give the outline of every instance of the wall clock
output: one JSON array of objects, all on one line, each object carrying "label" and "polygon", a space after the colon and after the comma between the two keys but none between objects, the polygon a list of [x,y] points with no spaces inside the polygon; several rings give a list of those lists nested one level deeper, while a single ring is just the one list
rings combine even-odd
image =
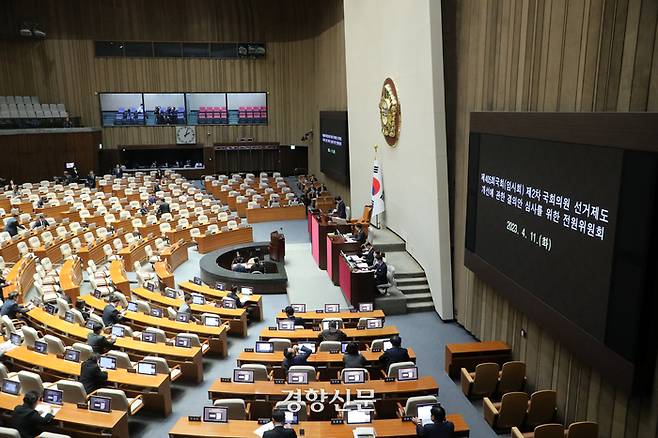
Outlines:
[{"label": "wall clock", "polygon": [[188,126],[177,126],[176,129],[176,144],[196,144],[196,131],[194,127]]}]

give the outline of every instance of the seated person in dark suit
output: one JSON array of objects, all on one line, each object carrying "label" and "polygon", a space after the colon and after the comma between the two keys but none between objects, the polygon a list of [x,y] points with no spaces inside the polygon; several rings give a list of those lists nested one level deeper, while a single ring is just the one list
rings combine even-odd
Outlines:
[{"label": "seated person in dark suit", "polygon": [[386,264],[383,259],[383,254],[382,253],[376,255],[375,272],[374,274],[376,287],[388,283],[387,273],[388,269]]},{"label": "seated person in dark suit", "polygon": [[43,431],[45,427],[53,422],[54,417],[50,412],[43,416],[35,409],[39,400],[39,394],[35,391],[29,391],[24,395],[23,404],[15,407],[11,415],[9,422],[9,426],[17,430],[22,438],[35,438]]},{"label": "seated person in dark suit", "polygon": [[119,298],[115,296],[111,296],[107,305],[104,307],[102,316],[103,322],[105,326],[109,326],[120,323],[124,320],[117,308],[120,303]]},{"label": "seated person in dark suit", "polygon": [[392,347],[387,350],[379,357],[379,361],[384,371],[388,373],[389,366],[394,363],[405,362],[410,360],[407,349],[400,346],[402,341],[400,336],[395,335],[390,338],[390,340]]},{"label": "seated person in dark suit", "polygon": [[0,310],[0,317],[5,315],[12,319],[16,319],[19,314],[23,314],[28,312],[28,309],[25,308],[17,303],[18,292],[14,291],[9,294],[7,300],[3,304]]},{"label": "seated person in dark suit", "polygon": [[334,216],[335,216],[342,219],[346,219],[347,217],[346,211],[346,207],[345,203],[339,195],[335,199],[336,203],[336,207],[335,209]]},{"label": "seated person in dark suit", "polygon": [[348,338],[342,330],[338,329],[338,325],[337,321],[329,321],[328,328],[320,332],[318,336],[319,341],[344,341]]},{"label": "seated person in dark suit", "polygon": [[102,388],[108,379],[108,374],[106,371],[102,371],[98,363],[100,357],[98,353],[93,353],[88,359],[81,364],[81,367],[79,380],[83,385],[88,394],[98,389]]},{"label": "seated person in dark suit", "polygon": [[363,258],[365,263],[369,266],[373,266],[374,264],[375,256],[375,252],[374,248],[371,244],[366,242],[363,246],[363,250],[362,255]]},{"label": "seated person in dark suit", "polygon": [[102,326],[99,324],[95,324],[93,327],[92,332],[89,333],[87,337],[87,344],[91,346],[94,352],[97,353],[102,354],[112,349],[116,341],[115,339],[108,339],[102,335]]},{"label": "seated person in dark suit", "polygon": [[45,228],[48,227],[48,223],[43,214],[39,214],[39,215],[37,219],[33,224],[32,227],[33,229],[41,227]]},{"label": "seated person in dark suit", "polygon": [[353,232],[353,238],[361,245],[363,245],[366,241],[366,234],[364,228],[362,224],[357,224],[355,225],[355,229]]},{"label": "seated person in dark suit", "polygon": [[294,314],[295,312],[292,306],[286,306],[285,311],[287,319],[292,320],[294,321],[294,325],[297,326],[305,326],[305,323],[303,319],[295,316]]},{"label": "seated person in dark suit", "polygon": [[296,438],[297,436],[295,430],[291,428],[292,427],[285,423],[285,411],[281,409],[274,409],[272,413],[272,421],[274,428],[263,433],[263,438]]},{"label": "seated person in dark suit", "polygon": [[171,212],[169,204],[163,199],[162,199],[158,207],[156,214],[159,218],[162,214]]},{"label": "seated person in dark suit", "polygon": [[85,180],[85,185],[89,188],[95,188],[96,186],[96,184],[95,175],[93,171],[90,171],[88,175]]},{"label": "seated person in dark suit", "polygon": [[81,299],[77,299],[75,304],[75,308],[82,314],[84,320],[87,321],[89,318],[90,312],[88,308],[86,306],[85,301]]},{"label": "seated person in dark suit", "polygon": [[298,345],[294,345],[293,347],[289,348],[284,351],[284,355],[283,366],[286,371],[292,366],[299,366],[308,365],[307,359],[313,353],[308,347],[304,346],[299,347]]},{"label": "seated person in dark suit", "polygon": [[446,420],[446,416],[444,408],[440,406],[436,406],[431,409],[431,418],[432,422],[424,425],[420,423],[419,419],[414,417],[412,420],[416,425],[416,432],[418,437],[437,438],[452,438],[454,435],[454,424],[451,422]]},{"label": "seated person in dark suit", "polygon": [[343,357],[343,363],[345,368],[364,368],[366,365],[366,361],[363,355],[359,351],[359,344],[356,342],[350,342],[347,346],[346,351]]}]

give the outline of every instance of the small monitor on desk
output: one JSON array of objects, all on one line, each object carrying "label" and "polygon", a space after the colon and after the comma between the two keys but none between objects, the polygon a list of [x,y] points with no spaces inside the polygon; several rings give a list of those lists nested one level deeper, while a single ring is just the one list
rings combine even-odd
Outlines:
[{"label": "small monitor on desk", "polygon": [[291,306],[296,313],[305,313],[306,311],[306,304],[291,304]]},{"label": "small monitor on desk", "polygon": [[346,353],[348,345],[352,342],[349,341],[342,341],[341,344],[341,353]]},{"label": "small monitor on desk", "polygon": [[339,313],[340,309],[340,305],[338,304],[325,304],[324,307],[324,313]]},{"label": "small monitor on desk", "polygon": [[273,343],[271,342],[267,342],[257,341],[255,347],[255,352],[258,353],[271,353],[274,351],[273,348]]},{"label": "small monitor on desk", "polygon": [[155,363],[146,361],[141,361],[143,362],[138,362],[137,367],[137,373],[139,374],[148,375],[152,376],[157,374],[156,365]]},{"label": "small monitor on desk", "polygon": [[383,320],[379,318],[373,318],[371,319],[367,319],[366,322],[366,328],[369,329],[381,329],[383,326]]},{"label": "small monitor on desk", "polygon": [[13,345],[20,346],[22,343],[22,338],[19,334],[15,333],[11,333],[10,336],[10,341]]},{"label": "small monitor on desk", "polygon": [[403,368],[399,368],[397,371],[397,380],[400,381],[418,380],[418,368],[416,367],[407,367]]},{"label": "small monitor on desk", "polygon": [[209,315],[204,317],[204,323],[206,326],[213,327],[217,327],[221,324],[221,320],[219,316],[211,316]]},{"label": "small monitor on desk", "polygon": [[295,330],[295,325],[293,320],[290,320],[286,319],[284,320],[278,320],[277,322],[277,326],[278,330],[282,330],[293,331]]},{"label": "small monitor on desk", "polygon": [[117,337],[124,337],[125,335],[125,327],[114,325],[111,330],[111,334]]},{"label": "small monitor on desk", "polygon": [[64,320],[69,323],[75,323],[75,315],[70,311],[66,311],[65,315]]},{"label": "small monitor on desk", "polygon": [[288,424],[295,425],[299,423],[298,415],[297,412],[294,412],[287,410],[284,411],[285,418],[284,423]]},{"label": "small monitor on desk", "polygon": [[224,407],[216,406],[205,406],[203,413],[203,422],[228,423],[228,408]]},{"label": "small monitor on desk", "polygon": [[365,382],[365,370],[346,370],[342,372],[343,378],[343,382],[347,384],[356,384]]},{"label": "small monitor on desk", "polygon": [[374,304],[372,303],[359,303],[359,312],[372,312],[374,309]]},{"label": "small monitor on desk", "polygon": [[47,352],[47,343],[42,341],[35,341],[34,344],[34,351],[35,351],[42,354],[46,354]]},{"label": "small monitor on desk", "polygon": [[299,343],[297,344],[300,348],[304,346],[305,347],[307,347],[313,353],[317,352],[316,351],[316,344],[311,342],[302,342],[304,343]]},{"label": "small monitor on desk", "polygon": [[200,286],[202,285],[202,281],[201,278],[197,277],[194,277],[192,281],[195,284]]},{"label": "small monitor on desk", "polygon": [[158,308],[151,308],[151,313],[150,311],[151,316],[159,318],[161,318],[163,314],[162,310]]},{"label": "small monitor on desk", "polygon": [[242,288],[241,286],[241,294],[246,295],[253,295],[253,287],[247,287],[243,286]]},{"label": "small monitor on desk", "polygon": [[372,422],[372,417],[370,411],[362,410],[346,410],[346,422],[348,425],[357,424],[368,424]]},{"label": "small monitor on desk", "polygon": [[215,283],[215,289],[218,290],[224,291],[225,289],[225,283],[220,282],[216,282],[218,283]]},{"label": "small monitor on desk", "polygon": [[94,411],[107,413],[111,412],[111,400],[109,397],[95,396],[93,395],[89,397],[89,410]]},{"label": "small monitor on desk", "polygon": [[164,291],[164,295],[168,298],[175,299],[177,298],[177,293],[175,289],[170,288],[166,287]]},{"label": "small monitor on desk", "polygon": [[63,405],[63,391],[55,389],[44,389],[43,394],[43,401],[47,403],[59,405]]},{"label": "small monitor on desk", "polygon": [[190,319],[190,315],[187,313],[182,312],[178,312],[176,317],[176,321],[185,323],[189,322]]},{"label": "small monitor on desk", "polygon": [[233,381],[237,383],[254,383],[254,370],[238,369],[234,369],[233,376]]},{"label": "small monitor on desk", "polygon": [[48,303],[44,305],[44,310],[48,313],[52,315],[55,315],[57,312],[57,308],[53,305]]},{"label": "small monitor on desk", "polygon": [[101,355],[99,360],[99,364],[100,368],[110,370],[116,370],[116,358],[109,356],[105,355]]},{"label": "small monitor on desk", "polygon": [[308,376],[306,372],[292,371],[293,372],[288,372],[287,381],[290,384],[307,384],[308,382]]},{"label": "small monitor on desk", "polygon": [[93,330],[94,326],[98,323],[91,319],[90,319],[86,322],[85,326],[87,329],[92,330]]},{"label": "small monitor on desk", "polygon": [[156,343],[157,342],[155,333],[143,331],[141,335],[141,340],[144,342],[152,343]]},{"label": "small monitor on desk", "polygon": [[129,302],[127,308],[127,310],[134,312],[137,312],[138,310],[138,308],[137,303],[133,302]]},{"label": "small monitor on desk", "polygon": [[422,425],[428,424],[432,422],[431,415],[431,409],[441,405],[434,403],[429,404],[419,404],[417,407],[417,417],[420,421]]},{"label": "small monitor on desk", "polygon": [[222,304],[223,308],[230,309],[236,309],[236,301],[230,298],[225,298],[222,300]]},{"label": "small monitor on desk", "polygon": [[80,362],[81,352],[77,350],[71,349],[70,348],[65,351],[64,358],[66,360],[78,363]]},{"label": "small monitor on desk", "polygon": [[175,341],[175,343],[176,347],[189,348],[191,348],[191,339],[187,337],[181,336],[176,336]]},{"label": "small monitor on desk", "polygon": [[197,294],[192,294],[192,303],[198,305],[204,305],[205,303],[205,297],[201,295]]},{"label": "small monitor on desk", "polygon": [[18,381],[10,380],[6,378],[2,380],[2,386],[1,391],[8,394],[17,395],[20,393],[20,382]]}]

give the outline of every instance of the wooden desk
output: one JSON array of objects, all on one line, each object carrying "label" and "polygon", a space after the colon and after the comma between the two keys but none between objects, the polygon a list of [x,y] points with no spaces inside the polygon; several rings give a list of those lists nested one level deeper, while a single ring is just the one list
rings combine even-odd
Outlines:
[{"label": "wooden desk", "polygon": [[[347,328],[343,329],[348,339],[357,341],[361,343],[370,343],[372,340],[388,338],[395,335],[399,335],[399,332],[395,326],[385,326],[380,329],[372,329],[360,330]],[[280,338],[289,339],[293,342],[300,342],[306,340],[317,341],[320,332],[309,329],[298,329],[293,331],[281,330],[273,330],[266,328],[261,331],[260,336],[260,340],[267,340],[273,338]]]},{"label": "wooden desk", "polygon": [[175,288],[174,274],[166,261],[159,261],[154,264],[154,270],[161,284],[162,284],[166,287]]},{"label": "wooden desk", "polygon": [[[255,436],[253,431],[260,427],[257,421],[231,420],[227,423],[216,423],[190,422],[186,416],[179,419],[169,433],[169,438],[198,437],[221,438],[242,438]],[[301,428],[305,430],[305,436],[327,438],[353,438],[353,432],[354,426],[345,424],[339,425],[334,425],[326,421],[306,421],[293,426],[299,437]],[[376,419],[369,425],[363,425],[375,428],[377,437],[394,438],[416,437],[416,426],[411,422],[403,422],[399,419]],[[455,437],[468,437],[470,433],[469,426],[461,414],[449,414],[445,417],[455,425]]]},{"label": "wooden desk", "polygon": [[95,264],[100,265],[105,259],[105,255],[103,251],[103,247],[106,243],[111,245],[113,240],[117,238],[122,239],[126,233],[122,230],[118,230],[111,234],[110,234],[104,239],[96,241],[96,243],[90,247],[86,244],[81,247],[77,254],[82,260],[84,268],[88,265],[88,260],[93,260]]},{"label": "wooden desk", "polygon": [[346,301],[353,306],[358,308],[359,303],[364,302],[374,302],[375,298],[376,284],[374,276],[374,271],[370,270],[360,270],[353,268],[346,258],[345,254],[341,253],[338,261],[339,267],[339,276],[340,286]]},{"label": "wooden desk", "polygon": [[506,343],[501,341],[488,341],[486,342],[480,342],[453,344],[446,344],[445,351],[445,365],[446,373],[452,377],[458,376],[462,367],[473,372],[477,364],[487,362],[495,362],[501,365],[506,362],[512,359],[511,347]]},{"label": "wooden desk", "polygon": [[[227,340],[228,327],[224,325],[217,327],[211,327],[191,322],[186,323],[170,320],[165,317],[161,318],[156,317],[137,312],[125,311],[124,316],[127,324],[135,329],[142,330],[147,327],[161,328],[168,336],[173,337],[180,333],[192,333],[197,334],[202,342],[208,342],[209,348],[208,352],[222,357],[226,357],[228,353]],[[81,297],[85,303],[97,311],[102,311],[107,303],[102,300],[89,295],[84,295]]]},{"label": "wooden desk", "polygon": [[250,227],[244,227],[233,230],[221,232],[213,235],[202,235],[196,239],[198,247],[199,253],[205,254],[225,246],[229,246],[244,243],[249,243],[253,242],[253,229]]},{"label": "wooden desk", "polygon": [[127,297],[130,295],[130,285],[124,269],[124,265],[123,261],[119,260],[113,260],[110,264],[110,278],[114,286]]},{"label": "wooden desk", "polygon": [[[230,325],[230,333],[239,335],[243,337],[247,336],[247,317],[245,309],[231,309],[219,308],[212,304],[196,305],[198,304],[191,304],[192,312],[196,314],[207,313],[217,314]],[[172,307],[177,310],[184,301],[181,299],[175,299],[166,297],[157,292],[152,292],[142,288],[134,288],[131,293],[138,298],[155,303],[165,308]]]},{"label": "wooden desk", "polygon": [[[129,434],[127,412],[123,411],[114,410],[109,413],[96,412],[78,408],[74,403],[64,403],[54,417],[54,423],[48,427],[49,431],[72,436],[91,437],[129,438]],[[8,414],[13,411],[14,407],[23,403],[23,395],[16,396],[5,393],[0,393],[0,410]]]},{"label": "wooden desk", "polygon": [[[220,300],[228,295],[227,291],[215,289],[207,285],[198,285],[190,281],[183,281],[178,284],[181,289],[188,292],[198,293],[211,298]],[[263,319],[263,314],[262,295],[249,295],[237,294],[244,305],[254,309],[253,315],[255,320],[262,321]]]},{"label": "wooden desk", "polygon": [[174,241],[177,242],[168,247],[163,250],[160,255],[163,260],[167,262],[167,263],[171,268],[173,270],[177,269],[181,264],[188,260],[188,244],[182,241]]},{"label": "wooden desk", "polygon": [[11,282],[11,285],[4,287],[3,292],[6,299],[12,291],[18,291],[18,302],[22,302],[25,294],[29,291],[34,281],[33,277],[36,272],[36,259],[30,256],[19,259],[12,268],[6,278],[7,281]]},{"label": "wooden desk", "polygon": [[[370,312],[348,312],[344,311],[336,313],[320,313],[307,311],[302,313],[296,312],[295,317],[301,318],[307,323],[313,324],[313,325],[321,323],[324,318],[340,318],[346,327],[352,326],[356,327],[357,324],[360,318],[379,318],[385,321],[385,313],[381,310],[377,309]],[[288,316],[281,310],[276,316],[277,319],[284,319]]]},{"label": "wooden desk", "polygon": [[328,234],[326,246],[327,248],[327,273],[334,285],[340,285],[339,268],[339,260],[341,251],[345,252],[354,253],[358,252],[361,246],[357,241],[349,242],[344,236],[335,234]]},{"label": "wooden desk", "polygon": [[75,259],[70,259],[65,261],[61,268],[59,276],[59,280],[62,292],[70,298],[74,304],[80,293],[80,285],[83,279],[82,270],[82,264],[81,259],[76,257]]},{"label": "wooden desk", "polygon": [[[165,358],[171,367],[180,365],[182,375],[186,380],[198,383],[203,381],[202,351],[200,347],[184,348],[162,343],[149,343],[127,337],[118,337],[113,349],[124,351],[135,361],[141,360],[146,356],[154,355]],[[45,333],[53,334],[61,339],[66,345],[71,345],[75,342],[86,342],[90,330],[79,325],[67,322],[54,315],[49,314],[40,308],[33,308],[27,314],[31,321],[31,325]]]},{"label": "wooden desk", "polygon": [[327,268],[327,260],[326,237],[328,233],[333,233],[337,230],[343,233],[347,233],[351,232],[352,226],[348,224],[344,225],[338,225],[328,221],[323,216],[313,215],[311,217],[311,234],[312,254],[319,267],[324,270]]},{"label": "wooden desk", "polygon": [[69,232],[67,236],[62,238],[55,237],[52,243],[48,246],[43,245],[37,248],[33,252],[36,257],[40,259],[49,258],[53,264],[57,264],[57,263],[64,258],[59,248],[64,244],[67,243],[70,245],[71,240],[75,237],[82,238],[82,234],[76,234]]},{"label": "wooden desk", "polygon": [[131,246],[122,248],[119,252],[119,256],[123,258],[125,262],[124,267],[128,272],[134,272],[134,262],[140,262],[146,258],[145,246],[149,245],[154,246],[155,237],[150,238],[142,238],[139,242],[135,243]]},{"label": "wooden desk", "polygon": [[[129,373],[124,368],[115,370],[108,370],[108,382],[119,389],[124,390],[129,397],[139,394],[143,395],[144,409],[154,412],[158,412],[166,416],[171,413],[172,406],[170,382],[170,375],[162,374],[151,376]],[[4,357],[17,368],[38,372],[44,380],[48,382],[71,378],[78,381],[81,364],[57,358],[54,354],[42,354],[30,351],[23,345],[6,352]]]},{"label": "wooden desk", "polygon": [[302,220],[306,218],[306,209],[304,205],[299,205],[295,206],[287,206],[267,208],[264,207],[260,208],[246,208],[246,216],[249,223],[253,223],[274,221],[297,220]]}]

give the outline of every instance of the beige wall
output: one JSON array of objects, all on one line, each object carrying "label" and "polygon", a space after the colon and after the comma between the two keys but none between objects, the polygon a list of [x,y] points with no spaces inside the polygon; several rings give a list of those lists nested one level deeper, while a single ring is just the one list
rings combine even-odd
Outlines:
[{"label": "beige wall", "polygon": [[[349,114],[351,190],[353,206],[369,203],[374,153],[373,144],[380,145],[378,156],[383,173],[386,208],[385,225],[406,240],[407,250],[426,271],[436,310],[442,318],[452,319],[452,291],[450,267],[447,168],[443,89],[443,61],[440,2],[426,0],[404,1],[388,0],[345,0],[345,25],[348,110]],[[386,77],[391,77],[396,84],[402,110],[400,139],[397,148],[389,148],[380,131],[378,104],[382,85]]]},{"label": "beige wall", "polygon": [[[456,100],[454,158],[452,163],[455,179],[454,244],[455,309],[457,320],[481,340],[503,339],[512,345],[515,356],[527,363],[530,389],[557,389],[560,420],[567,422],[588,419],[600,423],[600,437],[652,438],[658,436],[658,378],[651,397],[631,397],[608,384],[592,369],[582,364],[566,349],[464,266],[463,259],[469,112],[475,111],[658,111],[658,55],[657,32],[658,2],[643,0],[557,0],[547,1],[519,0],[501,1],[461,0],[455,3],[455,38],[448,37],[456,44],[456,71],[448,72],[457,82],[447,84],[447,89],[454,87]],[[528,338],[520,338],[519,331],[523,328],[528,332]]]}]

